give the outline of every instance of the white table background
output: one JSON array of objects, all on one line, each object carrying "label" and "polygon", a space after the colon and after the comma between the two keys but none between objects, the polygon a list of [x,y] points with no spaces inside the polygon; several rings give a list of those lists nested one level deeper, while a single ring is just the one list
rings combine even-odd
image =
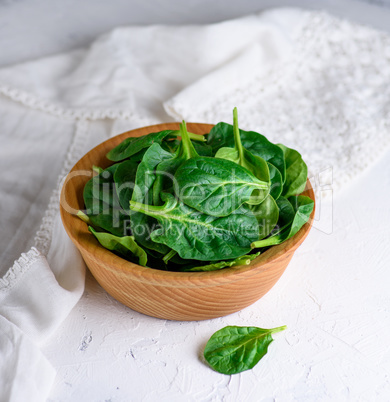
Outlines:
[{"label": "white table background", "polygon": [[[321,201],[314,229],[294,257],[283,277],[265,297],[247,309],[224,318],[194,323],[174,322],[142,317],[114,300],[88,275],[85,295],[43,350],[58,372],[50,400],[55,401],[158,401],[209,400],[248,401],[390,400],[390,252],[389,242],[390,236],[390,151],[375,165],[346,188],[330,197],[329,187],[325,187],[328,197]],[[0,67],[86,45],[98,35],[118,25],[156,23],[191,23],[219,21],[278,5],[292,5],[325,10],[378,28],[390,30],[390,11],[378,6],[356,1],[213,1],[192,0],[183,3],[178,0],[162,1],[74,1],[22,0],[0,2]],[[286,324],[287,331],[276,335],[267,355],[254,369],[236,376],[225,376],[215,373],[204,364],[201,357],[203,347],[213,332],[226,325],[249,325],[269,328]]]}]

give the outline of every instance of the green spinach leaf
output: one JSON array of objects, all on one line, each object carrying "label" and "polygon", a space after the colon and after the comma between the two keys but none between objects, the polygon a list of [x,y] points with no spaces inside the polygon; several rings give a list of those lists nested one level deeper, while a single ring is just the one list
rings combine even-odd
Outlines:
[{"label": "green spinach leaf", "polygon": [[95,176],[87,182],[84,188],[83,195],[86,210],[85,212],[89,219],[91,225],[95,227],[103,229],[118,236],[122,236],[126,234],[129,227],[129,216],[121,207],[116,192],[114,180],[114,176],[119,164],[115,164],[102,171],[101,173]]},{"label": "green spinach leaf", "polygon": [[259,237],[257,221],[248,208],[240,208],[240,212],[234,212],[226,217],[217,217],[204,214],[177,201],[171,194],[165,194],[165,204],[161,206],[152,206],[130,201],[130,208],[158,220],[161,226],[151,234],[151,238],[154,242],[164,244],[178,253],[181,258],[188,259],[194,259],[202,261],[213,261],[225,259],[234,259],[250,252],[250,243]]},{"label": "green spinach leaf", "polygon": [[289,200],[283,197],[279,197],[276,201],[278,207],[279,213],[279,218],[277,224],[277,226],[273,232],[273,234],[275,234],[286,228],[287,226],[291,224],[294,218],[296,212]]},{"label": "green spinach leaf", "polygon": [[199,265],[192,267],[187,267],[181,270],[184,272],[206,272],[218,270],[222,269],[222,268],[239,266],[246,265],[250,265],[248,264],[261,254],[258,251],[257,253],[245,255],[238,258],[234,260],[222,261],[215,263],[208,264],[204,265]]},{"label": "green spinach leaf", "polygon": [[[197,141],[193,141],[192,144],[195,150],[199,156],[207,156],[212,157],[213,155],[212,147],[204,142]],[[180,140],[175,139],[173,140],[167,141],[163,141],[162,144],[162,148],[167,151],[172,153],[176,152],[181,142]]]},{"label": "green spinach leaf", "polygon": [[269,170],[270,180],[270,195],[276,200],[279,198],[282,193],[283,187],[283,182],[282,177],[280,172],[275,166],[268,162],[267,162]]},{"label": "green spinach leaf", "polygon": [[121,207],[129,214],[129,203],[132,197],[133,192],[135,184],[136,174],[138,166],[136,162],[129,160],[125,160],[119,164],[114,174],[114,178],[115,186],[117,194]]},{"label": "green spinach leaf", "polygon": [[95,231],[90,225],[89,229],[103,247],[107,249],[115,252],[119,255],[125,258],[133,261],[135,256],[138,260],[138,264],[142,266],[146,266],[147,262],[147,255],[145,251],[136,243],[133,236],[125,236],[121,237],[115,236],[109,233]]},{"label": "green spinach leaf", "polygon": [[[107,153],[106,157],[110,160],[116,162],[135,156],[135,161],[142,159],[142,152],[146,149],[150,147],[153,143],[157,143],[161,145],[163,141],[171,138],[175,138],[181,134],[178,130],[163,130],[163,131],[152,133],[139,137],[131,137],[127,138]],[[188,134],[193,140],[202,142],[207,140],[203,136],[191,133]]]},{"label": "green spinach leaf", "polygon": [[[138,167],[135,180],[135,186],[133,191],[131,201],[141,203],[152,204],[153,200],[153,185],[156,179],[156,167],[164,160],[170,159],[173,156],[168,152],[163,150],[158,143],[153,143],[147,150],[141,162]],[[158,223],[154,218],[139,212],[130,211],[130,217],[132,233],[138,243],[143,247],[154,250],[165,255],[170,250],[165,245],[154,242],[149,236],[158,225]]]},{"label": "green spinach leaf", "polygon": [[207,343],[204,352],[204,356],[209,365],[216,371],[223,374],[236,374],[253,368],[266,353],[271,342],[273,341],[272,334],[285,330],[287,326],[283,326],[271,329],[265,329],[254,327],[249,327],[227,326],[218,331],[213,334]]},{"label": "green spinach leaf", "polygon": [[290,238],[296,234],[301,228],[309,219],[314,207],[314,201],[308,197],[304,196],[297,196],[293,197],[290,197],[289,200],[294,209],[294,215],[292,220],[287,226],[283,227],[278,231],[271,236],[267,238],[262,240],[256,241],[252,244],[252,248],[258,248],[267,247],[279,244]]},{"label": "green spinach leaf", "polygon": [[306,163],[303,160],[300,154],[295,150],[287,147],[281,144],[277,144],[283,151],[285,160],[286,168],[286,178],[284,183],[282,195],[286,198],[291,197],[289,196],[297,195],[303,192],[305,188],[307,180],[308,171]]},{"label": "green spinach leaf", "polygon": [[259,239],[262,239],[270,234],[278,222],[279,218],[279,210],[278,205],[270,194],[262,203],[258,205],[250,206],[250,208],[257,220],[259,225]]},{"label": "green spinach leaf", "polygon": [[175,138],[175,139],[168,138],[168,140],[166,139],[163,140],[161,144],[161,146],[164,150],[173,154],[176,152],[179,146],[181,141],[180,140]]},{"label": "green spinach leaf", "polygon": [[211,146],[207,145],[206,143],[200,142],[194,142],[192,143],[195,150],[199,156],[203,156],[212,157],[213,155],[213,154]]},{"label": "green spinach leaf", "polygon": [[172,187],[173,185],[172,179],[178,168],[187,160],[199,156],[190,140],[189,135],[187,131],[185,122],[183,121],[180,125],[180,134],[182,139],[178,148],[172,158],[164,160],[157,166],[155,182],[153,186],[153,205],[161,205],[161,192],[168,187]]},{"label": "green spinach leaf", "polygon": [[[224,147],[220,148],[214,156],[218,158],[230,160],[245,168],[261,181],[270,183],[270,174],[267,162],[258,156],[253,155],[242,146],[238,123],[237,108],[234,108],[233,113],[233,124],[234,144],[234,148]],[[269,189],[264,190],[256,189],[254,199],[256,200],[255,205],[264,200],[269,193]],[[251,199],[247,202],[252,205]]]},{"label": "green spinach leaf", "polygon": [[[258,156],[275,166],[280,171],[283,182],[285,178],[285,162],[283,152],[277,145],[272,143],[264,136],[256,132],[240,130],[240,136],[243,147],[254,155]],[[207,138],[207,144],[210,145],[215,153],[222,147],[233,147],[234,143],[233,126],[222,122],[215,125],[211,130]]]},{"label": "green spinach leaf", "polygon": [[261,181],[246,169],[229,160],[204,157],[197,157],[190,159],[183,163],[177,171],[175,175],[177,187],[175,189],[177,196],[187,205],[203,213],[214,216],[227,216],[237,209],[241,205],[249,201],[253,204],[262,202],[262,197],[256,201],[256,197],[251,197],[255,190],[269,190],[269,183]]},{"label": "green spinach leaf", "polygon": [[149,148],[152,144],[156,143],[160,144],[165,137],[172,136],[174,130],[165,130],[160,132],[155,133],[151,133],[147,135],[139,137],[130,137],[126,139],[121,143],[107,153],[107,158],[112,161],[120,161],[128,158],[136,154],[146,148]]}]

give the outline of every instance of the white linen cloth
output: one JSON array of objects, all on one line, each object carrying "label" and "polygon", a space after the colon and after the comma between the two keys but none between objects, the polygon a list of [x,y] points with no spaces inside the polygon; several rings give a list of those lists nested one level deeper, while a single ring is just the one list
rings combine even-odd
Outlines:
[{"label": "white linen cloth", "polygon": [[[159,26],[119,28],[93,42],[92,47],[0,70],[0,118],[1,133],[0,162],[3,174],[0,180],[0,251],[2,255],[0,275],[0,398],[5,401],[45,400],[54,380],[54,370],[38,348],[57,328],[82,295],[84,286],[84,264],[79,254],[68,238],[61,224],[58,205],[61,181],[76,161],[89,149],[108,137],[139,126],[180,119],[211,123],[223,120],[230,122],[233,107],[238,106],[240,127],[260,131],[274,141],[295,147],[301,151],[313,176],[330,167],[334,172],[333,187],[338,188],[363,170],[385,150],[389,143],[390,115],[390,40],[388,35],[325,14],[288,9],[281,9],[212,25],[171,27]],[[8,269],[14,259],[23,251],[22,256]],[[318,174],[313,180],[323,186]]]}]

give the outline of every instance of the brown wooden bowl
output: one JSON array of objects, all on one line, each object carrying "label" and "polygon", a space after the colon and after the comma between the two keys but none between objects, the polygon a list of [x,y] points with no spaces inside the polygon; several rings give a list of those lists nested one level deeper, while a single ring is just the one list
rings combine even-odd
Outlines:
[{"label": "brown wooden bowl", "polygon": [[[224,316],[247,307],[259,299],[270,290],[285,270],[295,251],[309,233],[314,215],[314,209],[309,220],[295,236],[280,245],[272,247],[255,259],[247,266],[233,267],[211,272],[171,272],[140,266],[119,257],[101,246],[95,238],[88,230],[87,225],[76,216],[77,211],[84,209],[83,190],[86,183],[92,176],[91,167],[95,165],[105,168],[112,164],[105,156],[108,151],[128,137],[136,137],[167,129],[179,130],[179,123],[167,123],[137,129],[121,134],[102,143],[90,151],[77,162],[65,180],[61,193],[60,208],[63,224],[69,236],[81,253],[90,271],[102,287],[117,300],[134,310],[158,318],[173,320],[202,320]],[[187,123],[188,131],[198,134],[208,133],[213,125],[205,124]],[[308,180],[305,194],[314,200],[314,193]]]}]

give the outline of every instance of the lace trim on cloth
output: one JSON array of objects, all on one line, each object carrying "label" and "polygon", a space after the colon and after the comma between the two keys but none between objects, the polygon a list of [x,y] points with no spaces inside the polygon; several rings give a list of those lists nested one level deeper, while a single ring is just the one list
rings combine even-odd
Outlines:
[{"label": "lace trim on cloth", "polygon": [[308,164],[311,175],[321,176],[321,172],[333,171],[333,179],[332,188],[339,189],[358,175],[387,150],[390,144],[390,35],[376,30],[334,17],[324,12],[308,12],[302,28],[294,40],[292,56],[284,65],[278,66],[265,77],[257,75],[249,84],[232,90],[206,104],[193,105],[171,104],[182,117],[196,121],[231,121],[231,111],[234,106],[238,107],[241,127],[260,131],[272,141],[298,149]]},{"label": "lace trim on cloth", "polygon": [[37,96],[17,88],[12,88],[7,85],[0,83],[0,93],[14,101],[19,103],[32,109],[38,110],[60,117],[74,119],[85,119],[96,120],[108,118],[111,119],[125,119],[136,118],[142,120],[148,117],[140,116],[131,110],[115,109],[93,109],[79,108],[75,109],[71,108],[66,108],[38,97]]},{"label": "lace trim on cloth", "polygon": [[18,260],[15,261],[13,265],[1,279],[0,277],[0,291],[4,291],[8,289],[13,286],[30,267],[31,265],[41,257],[41,253],[33,246],[27,253],[22,253]]},{"label": "lace trim on cloth", "polygon": [[41,226],[34,239],[35,246],[43,255],[47,255],[51,243],[54,220],[55,216],[59,213],[60,195],[63,181],[71,169],[81,157],[83,153],[85,143],[87,138],[88,122],[85,120],[79,120],[77,123],[74,138],[67,155],[65,161],[58,179],[56,187],[51,196],[48,207],[43,218]]},{"label": "lace trim on cloth", "polygon": [[57,183],[56,187],[50,198],[49,204],[44,216],[40,227],[34,239],[34,246],[27,253],[23,253],[22,255],[7,272],[3,278],[0,278],[0,290],[10,289],[29,268],[41,255],[46,256],[49,250],[52,238],[52,234],[55,216],[59,213],[60,194],[63,180],[77,161],[82,155],[84,147],[87,137],[88,121],[79,119],[76,123],[76,130],[60,174]]}]

